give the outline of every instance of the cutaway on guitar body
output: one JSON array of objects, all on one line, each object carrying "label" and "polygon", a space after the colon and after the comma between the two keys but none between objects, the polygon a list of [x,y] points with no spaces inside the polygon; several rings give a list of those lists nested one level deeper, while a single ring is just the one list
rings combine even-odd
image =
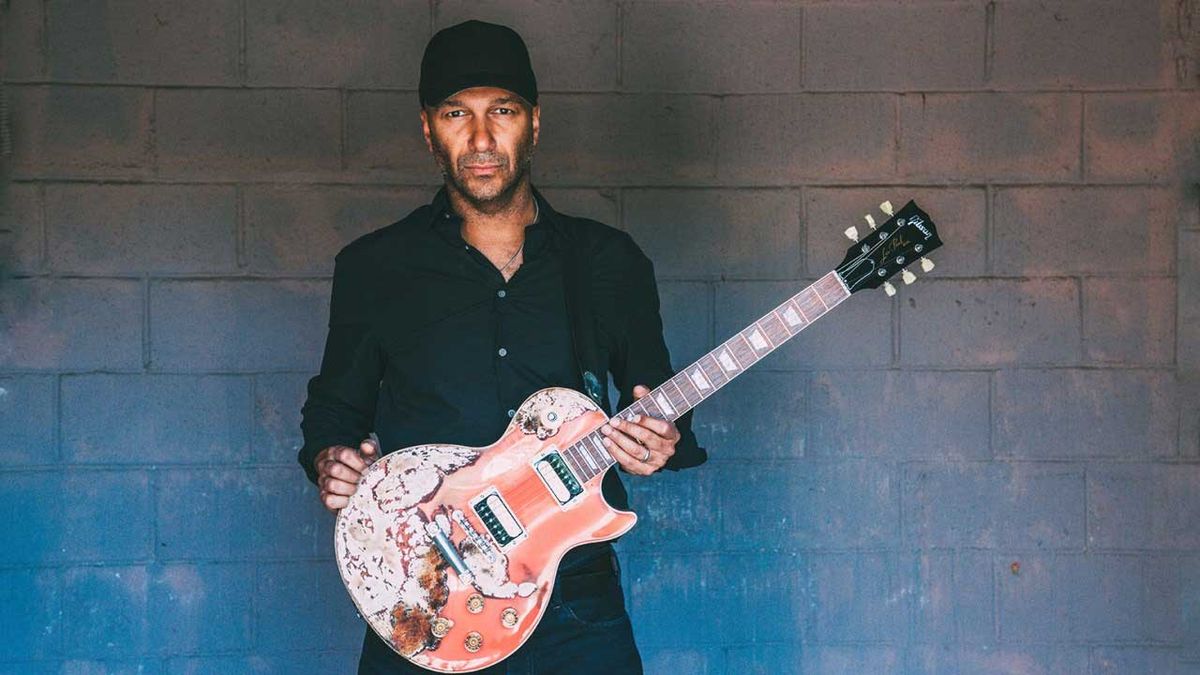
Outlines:
[{"label": "cutaway on guitar body", "polygon": [[579,544],[612,539],[629,530],[637,520],[633,513],[615,510],[601,496],[601,481],[611,458],[567,450],[607,421],[608,417],[589,397],[564,387],[539,390],[522,403],[502,437],[494,444],[480,448],[446,444],[417,445],[387,454],[367,469],[348,505],[339,513],[335,527],[336,554],[342,577],[360,613],[378,635],[398,653],[419,666],[439,672],[468,672],[482,669],[507,657],[525,642],[543,615],[562,555]]}]

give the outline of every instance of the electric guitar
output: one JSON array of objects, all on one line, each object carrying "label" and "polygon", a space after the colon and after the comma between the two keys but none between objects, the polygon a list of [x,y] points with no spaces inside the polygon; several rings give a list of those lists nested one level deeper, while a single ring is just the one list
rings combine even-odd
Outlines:
[{"label": "electric guitar", "polygon": [[[634,527],[636,514],[611,508],[600,493],[603,476],[616,462],[603,447],[599,428],[610,419],[588,396],[567,388],[545,388],[524,400],[499,440],[486,447],[438,444],[412,446],[384,455],[365,470],[354,494],[337,516],[334,534],[337,560],[343,581],[362,617],[390,648],[420,667],[439,672],[471,672],[499,662],[517,650],[533,632],[543,614],[563,554],[580,544],[614,539]],[[899,272],[907,284],[915,278],[905,267],[918,260],[926,272],[934,265],[924,256],[942,244],[929,217],[911,201],[897,213],[887,201],[880,207],[889,218],[879,227],[868,214],[871,230],[860,240],[854,226],[845,231],[855,242],[840,265],[615,415],[626,420],[638,414],[675,420],[859,290],[882,287],[892,296],[896,291],[888,279]]]}]

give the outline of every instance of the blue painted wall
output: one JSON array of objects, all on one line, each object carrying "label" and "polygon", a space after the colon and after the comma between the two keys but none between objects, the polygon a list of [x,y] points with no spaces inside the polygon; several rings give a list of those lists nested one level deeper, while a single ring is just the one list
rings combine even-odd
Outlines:
[{"label": "blue painted wall", "polygon": [[619,543],[636,635],[651,673],[1163,673],[1200,671],[1200,181],[1197,51],[1200,10],[1194,2],[968,1],[761,3],[565,2],[357,2],[334,11],[325,2],[71,3],[12,0],[0,7],[3,91],[10,117],[0,147],[0,673],[351,673],[363,633],[331,559],[331,520],[294,461],[304,384],[320,363],[333,254],[353,237],[391,222],[430,197],[438,181],[416,120],[417,62],[431,31],[474,13],[516,25],[528,39],[544,94],[536,180],[557,208],[626,228],[655,260],[671,354],[680,368],[840,261],[848,242],[840,233],[885,199],[917,198],[939,223],[945,243],[934,272],[895,297],[861,293],[696,411],[696,431],[713,458],[703,468],[628,481],[642,524]]}]

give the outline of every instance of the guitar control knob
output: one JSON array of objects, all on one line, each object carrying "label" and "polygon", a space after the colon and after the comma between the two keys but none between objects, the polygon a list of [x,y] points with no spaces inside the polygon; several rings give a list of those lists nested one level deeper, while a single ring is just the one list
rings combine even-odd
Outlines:
[{"label": "guitar control knob", "polygon": [[500,617],[502,625],[507,628],[512,628],[516,626],[518,622],[518,614],[515,608],[510,607],[503,610]]},{"label": "guitar control knob", "polygon": [[448,634],[453,624],[450,620],[444,617],[436,617],[431,625],[431,631],[434,636],[438,638],[441,638]]},{"label": "guitar control knob", "polygon": [[481,634],[475,631],[468,633],[464,641],[464,646],[467,651],[473,653],[478,652],[481,648],[483,644],[483,638]]},{"label": "guitar control knob", "polygon": [[483,611],[484,605],[484,599],[482,595],[476,593],[470,595],[467,600],[467,608],[470,613],[477,614]]}]

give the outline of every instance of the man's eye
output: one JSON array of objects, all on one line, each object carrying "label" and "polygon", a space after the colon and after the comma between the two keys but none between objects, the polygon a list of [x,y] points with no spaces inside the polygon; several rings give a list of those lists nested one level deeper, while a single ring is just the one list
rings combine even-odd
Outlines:
[{"label": "man's eye", "polygon": [[457,117],[462,115],[460,114],[465,114],[465,112],[461,110],[452,110],[447,113],[447,117]]},{"label": "man's eye", "polygon": [[506,114],[511,114],[515,112],[513,109],[509,108],[497,108],[496,111],[498,112],[502,112]]}]

